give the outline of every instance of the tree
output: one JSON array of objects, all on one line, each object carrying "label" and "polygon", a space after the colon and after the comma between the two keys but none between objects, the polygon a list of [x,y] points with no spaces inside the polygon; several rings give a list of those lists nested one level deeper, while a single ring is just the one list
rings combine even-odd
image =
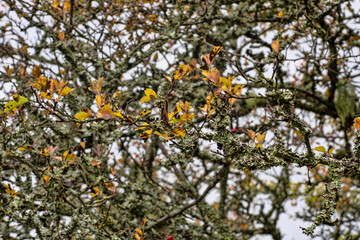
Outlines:
[{"label": "tree", "polygon": [[[360,113],[358,99],[360,29],[358,25],[360,18],[354,1],[344,0],[249,1],[213,0],[108,0],[104,1],[88,0],[4,0],[1,7],[1,110],[0,161],[1,165],[0,206],[0,231],[3,239],[165,239],[170,235],[175,239],[249,239],[254,236],[266,235],[280,240],[285,232],[280,219],[286,213],[303,220],[303,233],[321,239],[360,239],[359,218],[359,200]],[[295,212],[287,210],[290,204],[301,204],[302,209]]]}]

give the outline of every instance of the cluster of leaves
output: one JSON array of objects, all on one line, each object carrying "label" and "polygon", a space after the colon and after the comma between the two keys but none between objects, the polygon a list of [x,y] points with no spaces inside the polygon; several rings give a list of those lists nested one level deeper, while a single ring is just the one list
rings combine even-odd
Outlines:
[{"label": "cluster of leaves", "polygon": [[[354,1],[225,1],[117,0],[101,1],[87,0],[17,1],[5,0],[1,5],[1,61],[0,154],[0,232],[5,239],[164,239],[170,235],[176,239],[246,239],[266,235],[280,240],[286,232],[280,219],[286,213],[300,219],[303,233],[322,239],[358,238],[360,230],[357,224],[359,204],[360,110],[358,99],[358,54],[360,45],[359,28],[353,27],[359,16],[353,8]],[[289,202],[302,207],[300,211],[288,212],[284,206]]]}]

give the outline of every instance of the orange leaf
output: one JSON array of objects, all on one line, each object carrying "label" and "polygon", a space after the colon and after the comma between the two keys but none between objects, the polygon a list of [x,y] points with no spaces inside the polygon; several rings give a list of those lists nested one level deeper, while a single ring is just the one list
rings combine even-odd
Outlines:
[{"label": "orange leaf", "polygon": [[277,53],[279,53],[280,46],[279,43],[279,39],[276,40],[276,41],[271,44],[272,49]]},{"label": "orange leaf", "polygon": [[84,150],[85,148],[86,143],[84,142],[80,142],[80,145]]},{"label": "orange leaf", "polygon": [[211,68],[210,72],[208,71],[202,71],[202,74],[208,79],[203,79],[205,80],[209,80],[213,83],[217,84],[219,81],[220,75],[219,71],[215,68]]},{"label": "orange leaf", "polygon": [[110,182],[111,183],[105,183],[105,186],[109,191],[114,192],[116,191],[116,187],[115,184]]},{"label": "orange leaf", "polygon": [[61,41],[63,41],[65,37],[65,33],[63,31],[59,33],[58,36]]},{"label": "orange leaf", "polygon": [[46,185],[46,183],[48,183],[51,178],[52,177],[46,176],[44,176],[43,179]]},{"label": "orange leaf", "polygon": [[32,70],[32,73],[35,78],[38,78],[40,76],[41,70],[41,65],[39,65],[35,66]]},{"label": "orange leaf", "polygon": [[99,188],[95,187],[93,187],[93,190],[98,194],[101,196],[102,196],[102,192]]},{"label": "orange leaf", "polygon": [[358,130],[360,130],[360,117],[358,117],[354,119],[354,123],[353,126]]}]

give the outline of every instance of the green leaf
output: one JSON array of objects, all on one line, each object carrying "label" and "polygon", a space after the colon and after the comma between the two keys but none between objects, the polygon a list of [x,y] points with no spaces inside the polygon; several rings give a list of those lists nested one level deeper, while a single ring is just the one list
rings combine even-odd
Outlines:
[{"label": "green leaf", "polygon": [[3,107],[5,107],[4,112],[5,113],[29,101],[28,99],[24,97],[17,94],[13,96],[13,99],[15,99],[10,101]]}]

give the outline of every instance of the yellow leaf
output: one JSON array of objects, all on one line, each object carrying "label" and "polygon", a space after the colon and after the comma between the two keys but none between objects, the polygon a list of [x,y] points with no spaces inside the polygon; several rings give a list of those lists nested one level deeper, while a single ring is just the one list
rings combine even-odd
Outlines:
[{"label": "yellow leaf", "polygon": [[121,113],[120,111],[116,111],[118,112],[113,112],[112,115],[115,116],[122,118],[120,119],[125,119]]},{"label": "yellow leaf", "polygon": [[279,53],[280,46],[279,43],[279,39],[276,40],[276,41],[271,44],[272,49],[277,53]]},{"label": "yellow leaf", "polygon": [[73,88],[68,88],[70,87],[65,86],[62,90],[60,94],[61,96],[65,96],[70,93],[70,92],[74,90]]},{"label": "yellow leaf", "polygon": [[80,145],[84,150],[85,148],[86,143],[85,142],[81,142]]},{"label": "yellow leaf", "polygon": [[173,135],[175,136],[179,136],[183,139],[185,135],[185,129],[181,128],[175,128],[172,132]]},{"label": "yellow leaf", "polygon": [[154,134],[158,135],[165,138],[165,140],[168,140],[173,138],[169,137],[167,133],[161,133],[157,131],[154,131]]},{"label": "yellow leaf", "polygon": [[70,11],[71,5],[70,0],[65,0],[63,6],[64,4],[64,11],[65,13],[69,13]]},{"label": "yellow leaf", "polygon": [[95,80],[91,82],[91,84],[92,86],[88,88],[89,90],[97,95],[100,95],[103,82],[103,77],[102,77],[97,81]]},{"label": "yellow leaf", "polygon": [[136,239],[137,240],[141,240],[141,238],[136,232],[134,235]]},{"label": "yellow leaf", "polygon": [[30,145],[25,145],[23,146],[18,148],[19,151],[24,151],[31,150],[31,151],[36,149],[32,146]]},{"label": "yellow leaf", "polygon": [[260,134],[257,134],[256,138],[257,142],[262,143],[264,142],[266,134],[266,132],[262,134],[258,133]]},{"label": "yellow leaf", "polygon": [[51,5],[53,8],[57,8],[60,4],[60,0],[53,0]]},{"label": "yellow leaf", "polygon": [[5,190],[7,193],[11,195],[11,197],[15,198],[17,194],[15,190],[11,188],[12,187],[8,184],[5,185]]},{"label": "yellow leaf", "polygon": [[313,150],[321,152],[326,153],[326,150],[324,146],[318,146],[313,149]]},{"label": "yellow leaf", "polygon": [[142,116],[146,115],[152,111],[149,111],[148,109],[148,111],[144,109],[141,113],[140,111],[140,113],[137,118],[138,118]]},{"label": "yellow leaf", "polygon": [[333,148],[329,149],[329,155],[331,155],[335,148],[336,147],[331,147]]},{"label": "yellow leaf", "polygon": [[140,134],[140,138],[141,137],[145,140],[147,140],[151,135],[153,130],[151,129],[146,131],[145,131]]},{"label": "yellow leaf", "polygon": [[167,76],[164,77],[169,81],[170,81],[170,82],[172,85],[173,81],[171,77]]},{"label": "yellow leaf", "polygon": [[74,117],[79,120],[83,120],[91,116],[92,116],[92,111],[90,109],[84,108],[79,111],[81,112],[76,113]]},{"label": "yellow leaf", "polygon": [[157,98],[157,96],[154,90],[150,89],[146,89],[144,92],[146,96],[142,97],[141,99],[141,103],[145,103]]},{"label": "yellow leaf", "polygon": [[279,17],[282,18],[283,18],[283,11],[281,10],[278,14]]},{"label": "yellow leaf", "polygon": [[144,230],[144,227],[147,221],[147,218],[144,218],[143,221],[142,227]]},{"label": "yellow leaf", "polygon": [[101,95],[96,95],[95,98],[96,102],[98,107],[100,108],[102,107],[105,100],[105,94]]},{"label": "yellow leaf", "polygon": [[140,234],[141,237],[143,233],[141,229],[137,228],[136,227],[135,231]]}]

